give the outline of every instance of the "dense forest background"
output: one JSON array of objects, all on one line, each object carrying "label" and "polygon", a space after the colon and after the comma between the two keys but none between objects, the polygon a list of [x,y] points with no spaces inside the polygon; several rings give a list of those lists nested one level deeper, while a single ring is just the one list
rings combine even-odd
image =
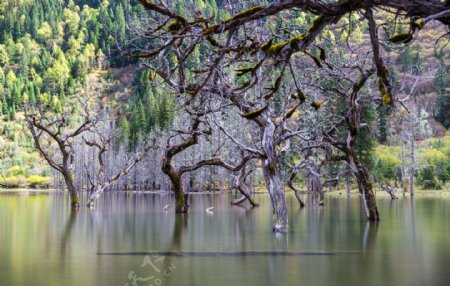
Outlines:
[{"label": "dense forest background", "polygon": [[[114,150],[109,156],[111,164],[108,168],[113,172],[115,163],[140,150],[147,134],[171,129],[183,122],[183,115],[177,112],[175,99],[158,84],[152,84],[151,75],[140,62],[124,55],[122,50],[131,35],[132,22],[146,12],[136,1],[8,0],[0,5],[0,143],[2,147],[0,155],[0,185],[4,187],[49,187],[59,180],[57,174],[48,168],[35,149],[33,140],[24,122],[24,112],[31,106],[38,106],[56,114],[61,114],[70,108],[70,119],[74,124],[82,119],[77,117],[79,110],[78,99],[89,94],[100,102],[116,133],[114,140]],[[363,129],[357,145],[360,156],[373,175],[375,182],[389,182],[401,185],[408,183],[408,173],[411,168],[419,186],[425,189],[441,189],[450,179],[450,135],[446,132],[450,125],[450,50],[445,43],[434,45],[439,33],[446,28],[434,23],[434,28],[422,32],[419,40],[404,48],[388,51],[388,59],[395,93],[411,97],[406,109],[392,114],[388,113],[386,106],[371,105],[364,109],[362,119],[370,128]],[[121,179],[116,188],[161,189],[167,188],[167,180],[159,170],[161,151],[153,151],[146,160],[136,165],[133,172]],[[196,185],[202,189],[221,188],[227,180],[225,171],[210,167],[189,177],[190,185]],[[220,8],[224,1],[201,0],[196,2],[206,13],[221,19],[230,16],[221,14]],[[368,39],[367,27],[357,25],[350,36],[352,43],[361,44]],[[307,26],[314,17],[300,12],[295,24]],[[213,150],[209,143],[203,142],[182,159],[187,160],[198,150]],[[330,32],[330,36],[345,39],[349,36],[344,29]],[[286,158],[283,164],[286,171],[297,158]],[[85,164],[87,159],[83,157],[76,160],[80,170]],[[179,10],[183,9],[183,1],[174,1],[173,5]],[[414,160],[409,157],[412,145],[416,153]],[[333,173],[332,165],[327,172]],[[255,183],[259,179],[256,172]]]}]

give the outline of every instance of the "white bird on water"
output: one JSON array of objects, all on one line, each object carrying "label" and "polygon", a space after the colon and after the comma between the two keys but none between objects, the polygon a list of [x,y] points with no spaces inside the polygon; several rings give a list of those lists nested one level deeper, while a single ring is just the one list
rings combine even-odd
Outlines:
[{"label": "white bird on water", "polygon": [[210,214],[214,213],[213,212],[214,207],[209,207],[208,209],[207,207],[205,211]]},{"label": "white bird on water", "polygon": [[166,205],[163,207],[163,211],[168,211],[168,209],[170,205]]}]

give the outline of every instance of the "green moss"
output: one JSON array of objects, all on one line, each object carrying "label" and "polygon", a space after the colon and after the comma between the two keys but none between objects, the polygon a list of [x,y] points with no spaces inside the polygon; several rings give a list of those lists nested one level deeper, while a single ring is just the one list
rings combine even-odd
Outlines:
[{"label": "green moss", "polygon": [[247,17],[252,15],[259,11],[263,10],[264,8],[264,6],[255,6],[245,10],[244,10],[231,17],[225,21],[223,22],[225,23],[235,20]]},{"label": "green moss", "polygon": [[159,11],[160,9],[161,8],[157,5],[146,0],[139,0],[140,3],[147,9],[155,11]]},{"label": "green moss", "polygon": [[[165,11],[165,8],[151,2],[147,0],[139,0],[139,1],[146,9],[154,11],[161,13],[163,11]],[[187,22],[182,16],[177,14],[175,17],[178,21],[184,24],[188,23]]]},{"label": "green moss", "polygon": [[243,114],[241,116],[248,119],[253,119],[260,115],[261,114],[267,109],[269,105],[267,103],[265,106],[260,109]]},{"label": "green moss", "polygon": [[330,157],[332,158],[329,158],[333,161],[338,161],[345,160],[348,158],[344,155],[332,153]]},{"label": "green moss", "polygon": [[266,87],[264,88],[273,92],[276,92],[280,87],[282,79],[281,75],[280,77],[277,78],[274,85],[270,87]]},{"label": "green moss", "polygon": [[148,77],[149,81],[153,81],[155,79],[156,75],[157,74],[152,71],[149,71],[148,73]]},{"label": "green moss", "polygon": [[296,93],[291,94],[291,97],[295,99],[298,99],[302,104],[306,99],[306,97],[304,93],[299,89]]},{"label": "green moss", "polygon": [[221,46],[218,41],[215,40],[213,36],[207,36],[206,38],[211,45],[215,47],[221,47]]},{"label": "green moss", "polygon": [[274,93],[275,92],[271,92],[266,94],[262,97],[266,100],[268,100],[273,97]]},{"label": "green moss", "polygon": [[216,32],[220,27],[220,25],[219,24],[215,24],[213,25],[212,25],[204,30],[203,30],[202,34],[205,35],[209,35]]},{"label": "green moss", "polygon": [[196,94],[196,90],[188,89],[187,88],[185,92],[190,95],[195,95]]},{"label": "green moss", "polygon": [[308,28],[308,32],[310,32],[310,33],[320,28],[325,22],[325,17],[324,15],[320,15],[320,16],[315,17],[312,22],[310,27]]},{"label": "green moss", "polygon": [[272,38],[271,40],[270,40],[266,43],[262,44],[260,48],[262,49],[260,50],[266,51],[272,46],[273,40]]},{"label": "green moss", "polygon": [[320,102],[315,101],[310,104],[316,111],[320,108],[322,103]]},{"label": "green moss", "polygon": [[285,118],[289,119],[295,112],[298,106],[298,105],[292,108],[288,111],[285,113]]},{"label": "green moss", "polygon": [[180,32],[183,27],[183,24],[178,20],[172,20],[168,23],[167,28],[167,30],[172,34],[176,34]]},{"label": "green moss", "polygon": [[378,80],[378,87],[381,94],[382,98],[384,104],[389,105],[391,102],[391,98],[384,85],[380,77]]},{"label": "green moss", "polygon": [[396,44],[402,43],[406,43],[410,42],[413,38],[412,34],[406,33],[405,34],[401,34],[395,35],[389,39],[390,42]]},{"label": "green moss", "polygon": [[294,49],[297,48],[298,44],[303,40],[304,36],[305,35],[299,35],[301,36],[297,36],[291,39],[289,42],[290,47]]},{"label": "green moss", "polygon": [[320,61],[317,57],[310,55],[309,55],[313,60],[315,63],[317,67],[321,68],[323,67]]},{"label": "green moss", "polygon": [[324,49],[322,47],[318,46],[317,47],[320,51],[320,53],[319,58],[323,61],[327,60],[326,59],[326,53]]},{"label": "green moss", "polygon": [[236,69],[237,75],[237,76],[241,76],[243,75],[254,71],[255,67],[249,67],[251,68],[246,68]]},{"label": "green moss", "polygon": [[268,53],[273,54],[277,54],[288,44],[287,42],[283,42],[283,43],[276,44],[271,46],[268,51]]},{"label": "green moss", "polygon": [[161,52],[158,48],[158,50],[152,51],[148,53],[132,54],[128,53],[124,53],[123,55],[128,57],[137,58],[150,58],[160,53]]},{"label": "green moss", "polygon": [[261,46],[261,50],[268,54],[273,55],[279,54],[284,47],[288,44],[288,42],[284,42],[276,44],[273,44],[273,39],[270,40],[270,41],[266,43]]},{"label": "green moss", "polygon": [[426,23],[422,20],[424,19],[419,19],[421,18],[417,19],[411,22],[411,25],[413,28],[416,27],[420,30],[422,30],[425,24]]}]

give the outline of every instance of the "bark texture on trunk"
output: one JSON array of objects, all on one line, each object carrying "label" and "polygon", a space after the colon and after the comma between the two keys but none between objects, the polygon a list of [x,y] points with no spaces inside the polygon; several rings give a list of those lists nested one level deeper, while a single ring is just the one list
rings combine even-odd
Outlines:
[{"label": "bark texture on trunk", "polygon": [[373,191],[373,184],[370,178],[369,172],[365,167],[360,165],[358,168],[358,173],[357,178],[360,191],[362,195],[365,210],[367,218],[372,221],[379,221],[380,219],[378,208],[376,204],[376,199],[375,195]]},{"label": "bark texture on trunk", "polygon": [[368,170],[358,159],[352,143],[350,143],[355,141],[356,137],[351,135],[351,131],[348,136],[347,143],[347,161],[357,180],[359,190],[361,194],[364,207],[367,218],[372,221],[379,221],[380,219],[378,208],[376,204],[376,199],[374,191],[374,186],[372,181]]},{"label": "bark texture on trunk", "polygon": [[359,82],[355,83],[353,87],[353,90],[349,98],[349,104],[351,108],[345,119],[345,121],[347,128],[347,138],[345,144],[338,144],[339,148],[345,152],[347,162],[357,180],[360,193],[362,194],[363,203],[367,218],[372,221],[379,221],[380,219],[375,197],[374,188],[369,171],[358,158],[358,155],[355,149],[355,145],[357,138],[360,133],[361,124],[360,119],[363,106],[359,101],[358,96],[359,90],[363,87],[366,81],[372,73],[374,71],[367,71],[362,77]]},{"label": "bark texture on trunk", "polygon": [[72,208],[79,208],[80,204],[80,201],[79,194],[76,188],[73,180],[71,175],[69,174],[64,174],[64,179],[69,193],[70,199],[70,203]]},{"label": "bark texture on trunk", "polygon": [[278,166],[274,140],[275,126],[270,120],[267,120],[262,128],[262,146],[265,153],[266,157],[263,161],[263,176],[271,198],[272,206],[274,210],[273,225],[273,231],[277,233],[285,233],[288,229],[288,213],[285,195],[283,186],[281,182],[281,175]]},{"label": "bark texture on trunk", "polygon": [[293,190],[298,202],[299,202],[300,207],[302,208],[306,205],[305,204],[301,196],[300,190],[295,186],[294,181],[295,177],[297,176],[298,172],[297,170],[293,170],[289,178],[288,183],[289,188],[290,188]]},{"label": "bark texture on trunk", "polygon": [[348,174],[346,177],[346,192],[348,196],[350,193],[351,188],[350,187],[350,180]]},{"label": "bark texture on trunk", "polygon": [[183,187],[183,184],[181,176],[177,170],[171,165],[171,161],[167,160],[165,160],[162,170],[169,178],[172,184],[173,191],[175,195],[175,201],[176,199],[175,208],[175,212],[178,213],[188,213],[187,195],[185,195]]},{"label": "bark texture on trunk", "polygon": [[104,177],[105,163],[103,159],[103,154],[107,149],[103,146],[86,141],[86,143],[92,146],[96,145],[99,149],[98,160],[100,166],[99,169],[99,177],[100,183],[91,185],[96,189],[91,195],[86,206],[93,207],[96,201],[106,189],[108,189],[113,183],[117,181],[123,176],[129,173],[134,166],[139,162],[144,159],[147,154],[150,150],[154,148],[155,144],[154,140],[150,141],[141,152],[129,160],[126,166],[122,169],[110,177],[109,179],[105,181]]},{"label": "bark texture on trunk", "polygon": [[274,211],[273,224],[273,231],[277,233],[286,233],[288,229],[288,214],[286,200],[284,191],[281,183],[279,171],[273,170],[266,162],[263,171],[264,177],[269,193],[271,200],[272,206]]},{"label": "bark texture on trunk", "polygon": [[411,162],[410,171],[410,176],[409,180],[410,186],[410,195],[413,196],[414,196],[414,182],[415,164],[415,143],[413,138],[411,141],[411,149],[410,158]]},{"label": "bark texture on trunk", "polygon": [[93,207],[95,203],[95,201],[99,198],[106,188],[107,187],[103,185],[99,185],[91,195],[88,201],[87,206],[89,207]]},{"label": "bark texture on trunk", "polygon": [[236,189],[240,192],[242,196],[239,198],[232,201],[231,204],[236,205],[243,203],[246,200],[248,200],[250,204],[254,207],[260,206],[252,199],[252,198],[248,189],[247,185],[245,183],[245,179],[253,172],[251,171],[247,173],[244,166],[241,170],[239,175],[237,179],[236,180]]},{"label": "bark texture on trunk", "polygon": [[313,174],[311,174],[312,178],[311,179],[311,184],[313,197],[313,201],[315,205],[318,205],[323,206],[324,204],[324,196],[323,185],[321,181],[320,182],[320,178]]},{"label": "bark texture on trunk", "polygon": [[383,188],[390,196],[392,200],[397,199],[399,198],[395,195],[396,188],[392,188],[388,186],[383,186]]}]

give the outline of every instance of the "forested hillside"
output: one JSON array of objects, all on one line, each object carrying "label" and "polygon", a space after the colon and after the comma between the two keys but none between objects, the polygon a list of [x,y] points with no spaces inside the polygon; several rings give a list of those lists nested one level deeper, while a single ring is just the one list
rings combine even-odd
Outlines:
[{"label": "forested hillside", "polygon": [[[114,153],[110,155],[118,160],[142,149],[147,134],[178,128],[186,120],[176,103],[181,101],[175,93],[158,81],[156,74],[147,68],[153,64],[126,55],[129,51],[142,49],[136,35],[142,35],[146,24],[155,25],[151,20],[142,20],[148,11],[137,1],[9,0],[2,2],[0,21],[0,106],[2,120],[0,127],[2,149],[1,154],[0,184],[5,187],[29,186],[34,187],[49,186],[56,174],[43,163],[34,147],[35,143],[24,121],[24,112],[35,105],[46,112],[67,117],[70,127],[82,121],[79,101],[93,96],[100,105],[114,130]],[[432,21],[411,45],[385,48],[393,91],[401,98],[408,98],[399,112],[392,113],[387,106],[372,103],[364,107],[360,120],[368,127],[362,129],[356,144],[357,153],[372,172],[375,182],[398,182],[399,186],[408,183],[411,171],[422,188],[440,189],[450,178],[450,153],[445,129],[450,127],[449,62],[448,40],[437,41],[447,27]],[[341,26],[323,31],[322,45],[331,49],[333,42],[342,41],[348,43],[341,53],[350,51],[357,57],[367,52],[366,44],[369,40],[369,27],[354,17],[341,19]],[[224,21],[244,8],[246,4],[231,6],[224,1],[193,1],[195,8],[214,21]],[[138,168],[133,175],[125,176],[120,186],[132,188],[138,187],[157,189],[167,187],[167,180],[158,170],[144,174]],[[228,184],[222,170],[213,166],[187,180],[192,188],[211,189]],[[282,31],[289,36],[287,28],[296,27],[299,33],[307,30],[315,16],[299,11],[289,16],[289,22],[285,19],[267,23],[267,30]],[[201,73],[201,59],[207,56],[207,45],[196,47],[185,64],[191,69],[187,77],[196,78],[196,68]],[[283,179],[287,180],[291,169],[302,157],[290,154],[281,160]],[[160,167],[161,151],[153,151],[148,160],[139,164]],[[182,15],[188,10],[185,1],[173,1],[170,7]],[[245,84],[250,71],[248,65],[241,65],[238,82]],[[164,23],[165,30],[174,35],[179,32],[179,22]],[[401,34],[406,32],[407,25],[385,26],[386,31]],[[201,141],[199,149],[214,153],[214,144]],[[241,124],[230,116],[227,128]],[[183,160],[193,160],[196,146]],[[76,165],[82,167],[90,160],[85,156]],[[317,60],[321,51],[316,49],[312,58]],[[333,174],[337,167],[330,166],[326,173]],[[168,52],[170,62],[176,61],[175,55]],[[415,148],[415,158],[411,160],[411,148]],[[107,173],[114,173],[112,166]]]},{"label": "forested hillside", "polygon": [[110,115],[117,119],[117,126],[122,132],[118,144],[130,144],[131,149],[135,147],[141,134],[145,134],[157,126],[162,129],[171,123],[171,116],[167,111],[171,106],[171,99],[166,95],[148,83],[147,72],[139,68],[136,61],[123,56],[120,50],[120,44],[125,41],[126,33],[125,8],[130,15],[138,15],[140,6],[129,7],[128,1],[96,1],[25,0],[2,2],[0,21],[0,91],[2,156],[1,167],[1,185],[7,187],[26,186],[48,186],[50,182],[50,170],[43,165],[34,149],[34,144],[24,125],[23,111],[29,105],[38,105],[55,114],[62,114],[62,106],[70,105],[76,115],[77,103],[74,99],[86,83],[86,78],[92,75],[96,78],[95,82],[101,90],[101,96],[97,99],[112,107]]}]

